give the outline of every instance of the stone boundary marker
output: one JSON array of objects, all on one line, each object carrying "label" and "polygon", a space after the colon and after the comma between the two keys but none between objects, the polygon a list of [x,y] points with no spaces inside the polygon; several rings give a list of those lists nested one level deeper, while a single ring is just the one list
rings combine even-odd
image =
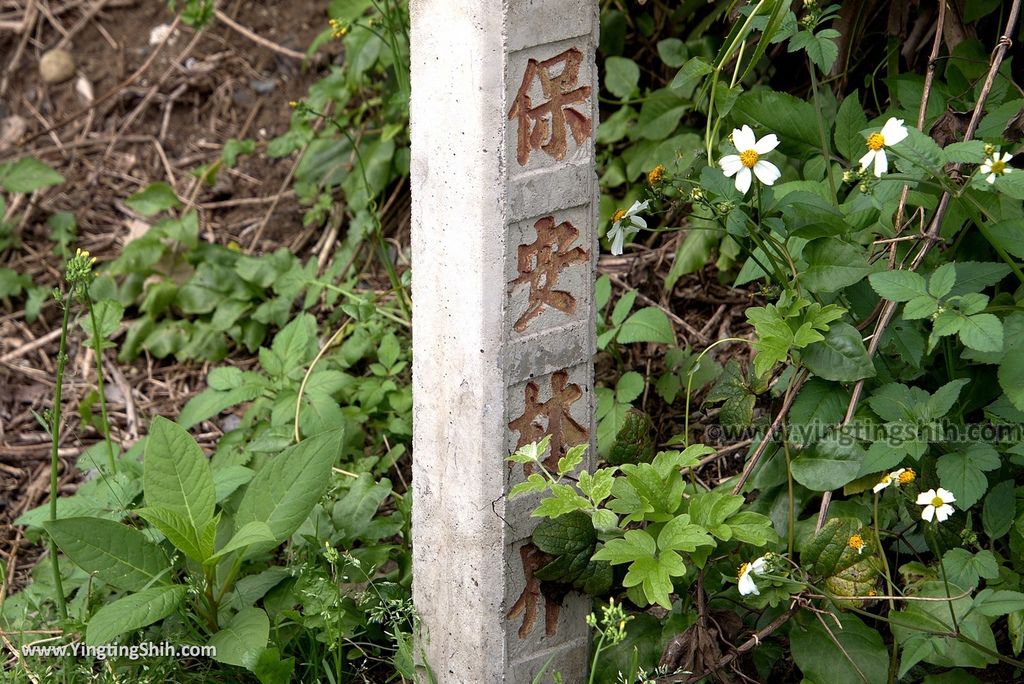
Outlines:
[{"label": "stone boundary marker", "polygon": [[505,460],[518,447],[551,433],[553,461],[575,444],[593,441],[594,270],[598,251],[596,237],[597,191],[594,157],[599,82],[595,62],[598,25],[597,0],[411,0],[413,335],[414,450],[413,477],[414,598],[422,623],[418,650],[441,683],[528,684],[547,665],[544,682],[557,670],[569,684],[584,680],[588,660],[587,598],[575,593],[553,595],[532,575],[546,560],[528,541],[537,519],[529,516],[538,498],[506,500],[506,492],[529,473]]}]

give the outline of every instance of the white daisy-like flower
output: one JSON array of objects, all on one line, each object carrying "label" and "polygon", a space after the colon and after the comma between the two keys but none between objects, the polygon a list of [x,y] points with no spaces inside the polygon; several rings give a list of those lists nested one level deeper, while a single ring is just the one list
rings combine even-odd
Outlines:
[{"label": "white daisy-like flower", "polygon": [[628,238],[638,233],[640,229],[647,229],[647,221],[637,214],[648,209],[649,201],[636,202],[627,210],[619,209],[612,215],[613,224],[606,236],[612,241],[611,250],[612,255],[622,255],[624,242]]},{"label": "white daisy-like flower", "polygon": [[998,149],[989,157],[988,157],[980,167],[980,171],[983,175],[987,174],[986,180],[989,184],[993,184],[997,176],[1010,173],[1012,169],[1008,164],[1014,155],[1007,153],[1000,153]]},{"label": "white daisy-like flower", "polygon": [[933,489],[920,493],[917,498],[916,503],[923,506],[922,519],[930,522],[933,518],[938,522],[943,522],[951,516],[954,512],[954,508],[950,504],[955,502],[955,497],[951,492],[940,487],[941,488]]},{"label": "white daisy-like flower", "polygon": [[746,124],[739,129],[733,129],[731,139],[739,154],[723,156],[719,165],[727,177],[735,176],[735,188],[745,195],[752,183],[752,175],[756,175],[759,181],[766,185],[773,185],[781,176],[781,171],[773,164],[759,158],[778,147],[779,141],[775,134],[769,134],[756,141],[753,130]]},{"label": "white daisy-like flower", "polygon": [[752,576],[765,574],[767,562],[766,557],[762,556],[750,563],[744,563],[740,566],[738,574],[738,590],[741,595],[759,595],[759,591]]},{"label": "white daisy-like flower", "polygon": [[899,476],[905,472],[906,468],[901,468],[891,472],[883,476],[880,480],[873,488],[873,493],[879,493],[891,484],[898,486],[900,483]]},{"label": "white daisy-like flower", "polygon": [[868,137],[866,143],[868,151],[860,160],[861,170],[865,170],[873,164],[875,177],[880,177],[888,171],[888,161],[885,149],[902,141],[909,135],[903,120],[892,117],[884,125],[880,132],[871,133]]}]

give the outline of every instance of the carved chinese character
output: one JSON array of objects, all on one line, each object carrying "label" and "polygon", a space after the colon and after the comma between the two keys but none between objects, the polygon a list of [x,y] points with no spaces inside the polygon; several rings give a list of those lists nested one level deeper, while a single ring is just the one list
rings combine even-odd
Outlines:
[{"label": "carved chinese character", "polygon": [[[571,48],[545,61],[529,60],[522,82],[508,116],[509,120],[518,119],[517,160],[522,167],[529,161],[530,152],[541,149],[556,160],[564,159],[567,149],[566,125],[579,146],[591,135],[592,119],[572,106],[589,102],[591,86],[576,86],[584,53],[575,48]],[[540,82],[541,90],[545,101],[534,106],[529,93],[536,79]],[[553,73],[560,64],[561,69],[557,74]]]},{"label": "carved chinese character", "polygon": [[[544,460],[544,466],[550,470],[556,469],[558,460],[570,447],[587,441],[589,437],[587,430],[570,415],[570,406],[582,397],[582,391],[579,385],[568,383],[568,372],[559,370],[551,375],[551,398],[544,402],[539,402],[539,386],[533,381],[527,383],[525,390],[525,406],[523,414],[509,423],[510,429],[517,430],[520,434],[516,449],[527,444],[538,441],[547,434],[551,435],[549,456]],[[524,472],[528,477],[534,468],[529,464],[524,464]]]},{"label": "carved chinese character", "polygon": [[568,292],[555,289],[561,271],[571,264],[588,262],[589,252],[579,247],[569,248],[577,239],[580,231],[567,221],[556,225],[553,216],[548,216],[537,221],[535,225],[537,237],[533,243],[518,246],[518,277],[510,285],[529,284],[528,307],[513,326],[517,332],[523,332],[533,318],[540,314],[547,305],[567,314],[575,313],[576,299]]},{"label": "carved chinese character", "polygon": [[545,635],[549,637],[556,634],[558,618],[560,610],[560,600],[544,592],[540,580],[534,576],[535,571],[546,565],[550,559],[532,544],[526,544],[520,548],[520,552],[526,583],[522,592],[507,614],[508,619],[514,618],[520,613],[524,613],[518,633],[520,639],[526,638],[532,630],[536,619],[539,601],[543,594],[545,602]]}]

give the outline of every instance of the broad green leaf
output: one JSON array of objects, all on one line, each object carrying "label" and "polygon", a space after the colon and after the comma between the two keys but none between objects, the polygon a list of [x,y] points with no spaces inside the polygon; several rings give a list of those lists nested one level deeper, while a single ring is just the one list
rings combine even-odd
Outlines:
[{"label": "broad green leaf", "polygon": [[1008,590],[996,590],[987,587],[975,596],[974,610],[990,617],[996,617],[1024,609],[1024,593]]},{"label": "broad green leaf", "polygon": [[790,630],[790,645],[792,657],[808,681],[825,682],[832,684],[857,684],[885,682],[887,678],[889,654],[879,631],[864,624],[858,617],[847,612],[821,616],[830,629],[826,630],[821,621],[813,618],[802,620]]},{"label": "broad green leaf", "polygon": [[270,626],[269,619],[265,611],[259,608],[249,607],[243,609],[233,616],[227,625],[210,638],[209,645],[216,647],[215,660],[228,664],[253,669],[258,661],[259,655],[268,644]]},{"label": "broad green leaf", "polygon": [[985,158],[985,143],[981,140],[971,140],[973,141],[958,142],[947,145],[943,150],[943,157],[944,163],[962,163],[979,164],[983,162]]},{"label": "broad green leaf", "polygon": [[843,418],[848,403],[849,393],[840,385],[817,378],[810,378],[802,387],[789,412],[789,424],[786,435],[789,441],[798,446],[808,445],[824,436],[826,430],[835,425]]},{"label": "broad green leaf", "polygon": [[684,514],[677,517],[667,523],[662,529],[657,540],[658,548],[663,551],[670,550],[692,552],[696,550],[698,546],[715,546],[716,542],[701,525],[690,523],[690,516]]},{"label": "broad green leaf", "polygon": [[988,481],[983,472],[999,468],[1000,458],[994,448],[986,444],[978,444],[965,450],[945,454],[937,460],[936,469],[942,487],[954,493],[956,500],[956,507],[966,511],[981,499],[988,487]]},{"label": "broad green leaf", "polygon": [[978,586],[980,578],[992,579],[998,576],[999,572],[997,563],[991,551],[985,550],[975,554],[963,548],[952,548],[943,555],[943,567],[948,581],[956,585],[973,589]]},{"label": "broad green leaf", "polygon": [[950,411],[957,400],[963,387],[970,383],[970,379],[965,378],[954,380],[940,387],[928,400],[926,410],[924,417],[928,419],[935,419],[943,417]]},{"label": "broad green leaf", "polygon": [[663,88],[650,93],[644,101],[637,124],[637,129],[640,135],[646,140],[657,141],[663,140],[675,132],[684,113],[693,106],[691,101],[677,96],[667,88]]},{"label": "broad green leaf", "polygon": [[765,88],[760,88],[742,93],[737,99],[732,111],[734,121],[747,123],[753,127],[757,136],[770,132],[777,134],[780,141],[779,149],[783,154],[803,156],[811,152],[820,153],[821,142],[818,136],[817,119],[813,105],[808,101],[790,95]]},{"label": "broad green leaf", "polygon": [[617,338],[620,343],[649,342],[671,344],[675,343],[675,337],[670,321],[663,310],[653,307],[646,307],[635,312],[624,321],[621,327]]},{"label": "broad green leaf", "polygon": [[1015,482],[1011,480],[1004,480],[991,488],[985,497],[982,513],[982,522],[985,533],[993,540],[1001,538],[1009,531],[1013,523],[1015,512]]},{"label": "broad green leaf", "polygon": [[1010,267],[1004,263],[992,262],[959,262],[955,264],[956,276],[956,284],[950,292],[950,296],[961,295],[971,292],[979,292],[998,283],[1010,273]]},{"label": "broad green leaf", "polygon": [[[87,344],[93,349],[114,346],[106,340],[115,332],[120,324],[124,314],[124,306],[115,300],[103,300],[92,303],[92,314],[85,314],[80,319],[80,325],[89,337]],[[93,316],[96,320],[97,331],[93,329]]]},{"label": "broad green leaf", "polygon": [[1002,352],[1004,339],[1002,322],[995,315],[987,313],[979,313],[971,316],[963,317],[959,329],[960,340],[967,347],[983,352]]},{"label": "broad green leaf", "polygon": [[740,511],[729,518],[726,522],[732,533],[732,538],[739,542],[756,546],[761,546],[778,540],[778,534],[775,530],[771,519],[765,515],[751,511]]},{"label": "broad green leaf", "polygon": [[[392,484],[387,478],[376,481],[369,473],[362,473],[352,484],[351,488],[334,504],[331,515],[337,532],[342,535],[338,543],[353,544],[358,540],[377,540],[388,533],[387,525],[382,525],[386,519],[377,517],[377,513],[380,507],[392,494]],[[541,477],[539,473],[533,473]]]},{"label": "broad green leaf", "polygon": [[191,559],[201,563],[205,562],[213,552],[217,518],[213,518],[200,529],[193,528],[189,519],[177,512],[162,506],[149,506],[136,510],[137,514],[162,532],[175,547]]},{"label": "broad green leaf", "polygon": [[633,562],[623,580],[623,586],[628,587],[640,585],[648,601],[656,603],[669,611],[672,606],[670,595],[673,589],[671,578],[686,575],[686,569],[681,557],[673,551],[665,551],[657,557],[642,557]]},{"label": "broad green leaf", "polygon": [[185,596],[186,587],[179,585],[169,586],[151,587],[108,603],[98,610],[87,623],[85,642],[89,645],[109,644],[119,635],[150,625],[169,616],[178,608]]},{"label": "broad green leaf", "polygon": [[802,254],[809,266],[799,275],[801,280],[811,292],[833,292],[857,283],[872,271],[865,257],[863,248],[835,238],[824,237],[813,240],[806,245]]},{"label": "broad green leaf", "polygon": [[43,188],[59,184],[65,182],[65,178],[45,164],[32,157],[25,157],[13,163],[0,164],[0,187],[11,193],[30,193]]},{"label": "broad green leaf", "polygon": [[[992,652],[997,652],[997,645],[988,619],[978,612],[972,611],[973,599],[967,596],[949,601],[945,600],[949,595],[956,596],[964,594],[964,588],[952,583],[947,586],[943,581],[931,581],[922,583],[917,592],[911,595],[944,600],[907,602],[903,609],[890,614],[893,633],[901,644],[920,633],[921,627],[938,631],[952,632],[953,628],[950,612],[951,605],[962,633]],[[952,637],[933,636],[935,648],[922,660],[941,667],[982,667],[997,662],[995,658]]]},{"label": "broad green leaf", "polygon": [[630,530],[625,532],[623,538],[609,540],[593,555],[593,559],[607,561],[614,565],[632,562],[640,558],[649,557],[654,557],[657,547],[655,540],[650,534],[643,530]]},{"label": "broad green leaf", "polygon": [[162,211],[180,206],[181,204],[174,191],[167,183],[157,182],[151,184],[144,189],[130,196],[124,201],[130,208],[147,217],[156,215]]},{"label": "broad green leaf", "polygon": [[[240,530],[251,521],[265,522],[270,528],[278,544],[285,540],[301,525],[330,484],[332,467],[341,451],[343,430],[337,429],[311,437],[286,449],[264,465],[248,485],[235,517],[235,531]],[[250,547],[250,553],[273,547],[258,544]]]},{"label": "broad green leaf", "polygon": [[704,57],[693,57],[684,64],[676,74],[669,86],[670,89],[685,97],[690,97],[701,79],[711,73],[714,70]]},{"label": "broad green leaf", "polygon": [[941,266],[932,273],[928,280],[928,293],[935,298],[941,298],[946,296],[952,289],[955,283],[956,277],[955,265],[951,263],[946,263]]},{"label": "broad green leaf", "polygon": [[794,459],[791,466],[793,476],[796,481],[814,491],[826,491],[838,489],[855,479],[860,471],[862,463],[866,457],[864,450],[852,439],[833,435],[820,441]]},{"label": "broad green leaf", "polygon": [[880,296],[895,302],[905,302],[914,298],[927,295],[926,280],[915,272],[900,270],[874,273],[869,276],[869,281],[872,287]]},{"label": "broad green leaf", "polygon": [[634,371],[629,371],[621,376],[616,385],[616,401],[620,403],[630,403],[641,395],[645,386],[645,382],[642,375]]},{"label": "broad green leaf", "polygon": [[854,90],[844,98],[837,112],[835,125],[834,140],[836,148],[846,159],[852,162],[860,159],[866,150],[865,141],[859,132],[868,126],[867,118],[860,104],[858,91]]},{"label": "broad green leaf", "polygon": [[875,371],[872,361],[865,348],[860,332],[849,323],[834,323],[825,334],[825,339],[809,346],[801,352],[801,358],[805,366],[816,375],[827,380],[848,382],[875,376]]},{"label": "broad green leaf", "polygon": [[[686,60],[688,53],[684,42],[677,38],[667,38],[657,42],[657,50],[660,57],[665,65],[671,68],[677,68],[682,67]],[[605,68],[607,69],[607,59]]]},{"label": "broad green leaf", "polygon": [[535,529],[532,538],[533,543],[543,552],[554,555],[573,554],[592,549],[597,539],[597,534],[588,515],[580,511],[576,511],[558,518],[542,520]]},{"label": "broad green leaf", "polygon": [[46,521],[43,525],[47,532],[65,555],[86,572],[119,589],[130,591],[137,591],[153,583],[167,578],[170,564],[164,552],[141,532],[133,528],[115,521],[90,517],[75,517]]},{"label": "broad green leaf", "polygon": [[1018,352],[1005,355],[1000,365],[998,372],[998,378],[1000,386],[1015,407],[1020,411],[1024,411],[1024,354]]},{"label": "broad green leaf", "polygon": [[259,521],[251,521],[238,530],[226,544],[206,560],[205,564],[209,565],[229,554],[255,544],[274,541],[273,533],[267,524]]},{"label": "broad green leaf", "polygon": [[215,502],[215,492],[209,463],[202,451],[186,430],[158,415],[152,423],[145,447],[143,483],[146,505],[155,508],[162,508],[181,517],[187,524],[197,540],[212,520]]},{"label": "broad green leaf", "polygon": [[604,63],[604,84],[607,91],[620,99],[628,98],[636,89],[640,78],[640,70],[636,62],[628,58],[617,56],[609,56]]}]

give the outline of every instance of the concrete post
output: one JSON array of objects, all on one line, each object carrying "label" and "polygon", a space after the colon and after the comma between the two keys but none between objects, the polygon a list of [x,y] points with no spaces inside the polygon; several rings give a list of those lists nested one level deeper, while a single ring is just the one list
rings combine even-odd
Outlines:
[{"label": "concrete post", "polygon": [[544,682],[557,670],[568,683],[583,681],[588,658],[587,598],[574,592],[563,595],[549,591],[532,574],[547,561],[528,541],[536,521],[529,514],[538,499],[507,501],[505,493],[528,473],[504,460],[518,446],[551,434],[554,460],[574,444],[593,441],[594,268],[597,185],[594,163],[598,81],[595,60],[598,20],[598,0],[412,0],[412,102],[414,471],[413,475],[414,597],[423,624],[419,650],[440,682],[529,684],[546,665]]}]

